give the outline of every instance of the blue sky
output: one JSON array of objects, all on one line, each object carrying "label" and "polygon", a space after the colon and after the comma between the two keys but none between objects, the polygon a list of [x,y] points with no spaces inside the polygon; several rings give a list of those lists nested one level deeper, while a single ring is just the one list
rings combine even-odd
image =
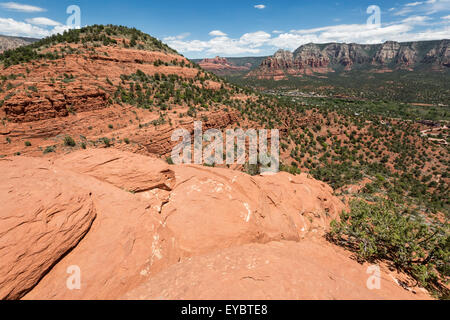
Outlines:
[{"label": "blue sky", "polygon": [[[270,55],[279,49],[295,50],[300,45],[311,42],[319,43],[334,42],[381,43],[387,40],[406,41],[450,38],[450,0],[365,1],[361,0],[320,1],[302,0],[293,1],[283,0],[235,0],[231,1],[177,0],[154,1],[120,0],[105,1],[97,0],[86,1],[46,0],[10,2],[0,0],[0,34],[41,38],[67,29],[66,21],[69,15],[65,12],[69,5],[78,5],[81,11],[81,25],[102,24],[117,24],[135,27],[164,41],[189,58],[221,56],[255,56]],[[369,6],[378,6],[380,20],[377,20],[378,8],[366,12]]]}]

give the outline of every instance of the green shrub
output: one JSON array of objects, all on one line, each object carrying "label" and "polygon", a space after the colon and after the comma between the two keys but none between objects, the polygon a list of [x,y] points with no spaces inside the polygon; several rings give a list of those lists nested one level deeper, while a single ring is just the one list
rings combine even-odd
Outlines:
[{"label": "green shrub", "polygon": [[34,92],[38,92],[38,91],[37,87],[33,85],[34,86],[29,86],[28,88],[29,90]]},{"label": "green shrub", "polygon": [[104,143],[107,148],[109,148],[111,145],[110,139],[105,137],[100,140]]},{"label": "green shrub", "polygon": [[450,272],[450,233],[449,224],[445,223],[441,226],[431,224],[416,216],[410,214],[405,209],[391,201],[380,199],[374,204],[369,204],[364,201],[354,200],[351,204],[351,213],[344,212],[341,216],[341,222],[332,221],[328,239],[355,252],[360,260],[369,262],[384,261],[390,263],[397,269],[406,273],[416,280],[418,285],[443,298],[449,298],[449,290],[444,286],[448,283]]},{"label": "green shrub", "polygon": [[26,148],[27,147],[31,147],[32,146],[31,142],[27,141],[25,143]]},{"label": "green shrub", "polygon": [[251,164],[247,163],[244,165],[244,169],[245,173],[246,173],[252,176],[255,176],[260,174],[260,169],[259,165]]},{"label": "green shrub", "polygon": [[55,147],[53,146],[49,146],[42,152],[45,154],[51,153],[55,152]]},{"label": "green shrub", "polygon": [[64,139],[64,144],[65,146],[74,147],[76,146],[76,142],[75,141],[72,137],[68,136],[67,135]]}]

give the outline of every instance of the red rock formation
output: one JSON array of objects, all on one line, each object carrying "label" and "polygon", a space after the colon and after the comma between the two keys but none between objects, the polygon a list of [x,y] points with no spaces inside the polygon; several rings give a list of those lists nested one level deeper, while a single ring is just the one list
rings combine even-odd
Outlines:
[{"label": "red rock formation", "polygon": [[[388,64],[393,64],[396,69],[407,69],[413,71],[418,63],[425,64],[431,64],[434,69],[438,70],[449,65],[450,57],[449,40],[443,40],[441,41],[432,41],[433,48],[427,52],[423,52],[424,42],[418,42],[400,43],[392,41],[388,41],[382,44],[374,45],[347,44],[335,43],[323,45],[309,44],[299,47],[293,54],[288,51],[279,50],[275,55],[264,60],[259,68],[250,72],[247,77],[256,77],[260,79],[276,79],[274,80],[286,79],[289,75],[294,76],[301,76],[305,74],[312,75],[333,72],[340,69],[342,65],[346,71],[351,70],[356,66],[365,67],[369,67],[374,65],[384,70]],[[424,55],[424,57],[421,61],[417,58]]]},{"label": "red rock formation", "polygon": [[[1,217],[15,217],[10,223],[18,227],[12,230],[7,224],[6,232],[0,232],[0,244],[7,244],[7,250],[0,251],[0,280],[3,298],[48,299],[147,299],[170,298],[213,299],[218,298],[301,299],[427,298],[423,293],[415,296],[398,286],[393,279],[405,277],[386,270],[388,276],[383,277],[381,290],[373,293],[366,288],[366,268],[351,260],[348,253],[322,240],[330,220],[337,217],[344,206],[341,201],[333,196],[331,188],[305,175],[294,176],[284,173],[273,176],[252,177],[236,171],[195,166],[169,166],[159,160],[111,149],[80,151],[52,161],[29,158],[7,158],[0,161],[2,200],[7,206]],[[78,266],[81,271],[81,290],[69,290],[66,285],[69,266]],[[17,214],[24,211],[36,213],[25,225],[25,216]],[[18,228],[28,228],[13,236]]]},{"label": "red rock formation", "polygon": [[268,79],[273,78],[277,80],[285,79],[288,75],[299,76],[306,74],[323,73],[331,72],[332,70],[328,68],[330,61],[326,55],[314,44],[310,44],[301,47],[293,53],[283,50],[277,51],[273,57],[270,57],[262,62],[260,68],[249,73],[248,77],[256,77],[260,79]]},{"label": "red rock formation", "polygon": [[[164,74],[176,74],[182,77],[193,78],[198,74],[199,70],[185,66],[155,66],[153,62],[160,61],[165,62],[178,61],[188,63],[187,59],[177,55],[160,52],[153,52],[131,49],[108,47],[99,47],[95,54],[89,53],[68,55],[61,59],[37,65],[17,65],[1,71],[1,75],[19,74],[26,75],[26,81],[20,78],[9,82],[15,87],[11,92],[0,92],[0,101],[4,100],[0,115],[12,122],[29,122],[67,116],[70,112],[83,112],[104,109],[109,105],[108,101],[115,88],[106,82],[107,77],[115,86],[121,82],[120,76],[124,74],[128,75],[140,70],[150,75],[157,73]],[[82,48],[77,45],[72,45],[74,50]],[[63,83],[55,83],[56,79]],[[64,78],[66,74],[71,78]],[[9,94],[11,98],[6,99]],[[59,48],[56,45],[53,49]]]}]

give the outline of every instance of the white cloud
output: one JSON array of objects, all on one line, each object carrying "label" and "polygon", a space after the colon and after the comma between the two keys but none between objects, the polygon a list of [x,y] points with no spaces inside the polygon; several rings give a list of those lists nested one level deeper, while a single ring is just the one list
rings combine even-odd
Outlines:
[{"label": "white cloud", "polygon": [[49,35],[48,30],[26,23],[17,21],[13,19],[9,18],[5,19],[6,18],[0,18],[0,29],[2,32],[2,34],[13,36],[38,37],[37,38],[45,37]]},{"label": "white cloud", "polygon": [[410,7],[419,6],[417,5],[421,5],[424,3],[422,2],[412,2],[414,3],[409,3],[404,6]]},{"label": "white cloud", "polygon": [[238,39],[229,38],[225,33],[218,31],[220,32],[212,32],[209,34],[215,36],[208,41],[195,40],[187,41],[172,39],[166,40],[169,45],[179,51],[184,52],[205,52],[209,54],[235,55],[244,54],[257,54],[261,52],[261,47],[269,43],[271,39],[271,35],[268,33],[263,31],[259,31],[252,33],[247,33],[243,35]]},{"label": "white cloud", "polygon": [[411,16],[407,18],[403,20],[402,19],[402,23],[414,25],[427,25],[427,21],[431,20],[431,18],[427,16]]},{"label": "white cloud", "polygon": [[15,2],[7,2],[3,3],[0,3],[0,7],[4,8],[5,9],[15,11],[32,13],[37,12],[42,12],[46,11],[45,9],[35,6],[17,3]]},{"label": "white cloud", "polygon": [[450,0],[429,0],[431,1],[427,1],[425,6],[424,6],[427,13],[427,14],[431,14],[439,12],[448,11],[450,11]]},{"label": "white cloud", "polygon": [[259,31],[257,32],[244,34],[239,40],[239,44],[245,46],[252,47],[250,48],[255,48],[260,47],[265,44],[271,39],[271,35],[268,33],[263,31]]},{"label": "white cloud", "polygon": [[[317,28],[294,30],[287,32],[272,32],[272,34],[262,31],[244,34],[240,37],[233,39],[226,35],[216,36],[208,41],[194,40],[190,41],[176,40],[168,41],[169,45],[181,52],[209,55],[241,55],[270,54],[279,49],[295,50],[300,46],[309,43],[328,43],[332,42],[370,44],[382,43],[389,40],[402,42],[409,41],[434,40],[448,38],[450,34],[450,26],[445,23],[436,24],[433,18],[426,16],[411,16],[395,23],[384,24],[379,28],[375,28],[366,24],[342,24]],[[443,17],[446,21],[450,17]]]},{"label": "white cloud", "polygon": [[387,40],[391,40],[394,35],[404,34],[413,28],[410,24],[402,24],[392,25],[378,28],[374,28],[365,24],[357,25],[339,25],[312,29],[292,30],[291,32],[282,34],[276,38],[272,38],[271,42],[276,48],[291,49],[296,49],[301,45],[313,42],[316,43],[342,42],[347,43],[360,43],[367,44],[380,43]]},{"label": "white cloud", "polygon": [[210,36],[219,37],[223,37],[227,36],[227,34],[219,30],[214,30],[209,33]]},{"label": "white cloud", "polygon": [[58,33],[62,33],[65,31],[71,29],[68,26],[60,24],[55,26],[51,30],[28,23],[15,20],[11,18],[0,18],[0,29],[2,34],[12,36],[17,36],[38,38],[42,38]]},{"label": "white cloud", "polygon": [[[448,13],[450,9],[450,0],[423,0],[405,4],[388,10],[396,16],[402,16],[396,21],[385,22],[379,27],[369,26],[365,24],[342,24],[337,23],[333,25],[315,28],[284,31],[274,29],[269,33],[262,30],[250,33],[245,33],[241,36],[234,38],[217,29],[208,34],[214,38],[208,40],[189,40],[172,37],[165,39],[169,44],[180,52],[187,53],[194,52],[196,56],[219,55],[228,55],[232,56],[241,55],[271,54],[279,49],[296,50],[299,46],[309,43],[328,43],[332,42],[370,44],[382,43],[389,40],[401,42],[412,41],[449,39],[450,35],[450,17]],[[435,12],[442,12],[442,18],[436,17]]]},{"label": "white cloud", "polygon": [[60,34],[64,33],[64,31],[67,31],[71,29],[72,28],[66,25],[59,25],[57,26],[56,26],[50,31],[50,35],[57,34],[59,33]]},{"label": "white cloud", "polygon": [[403,16],[409,14],[416,14],[420,13],[431,14],[444,11],[450,11],[450,0],[428,0],[426,1],[420,1],[408,3],[402,7],[399,11],[395,12],[395,15],[399,16]]},{"label": "white cloud", "polygon": [[260,4],[256,5],[253,7],[260,10],[262,10],[266,8],[266,5]]},{"label": "white cloud", "polygon": [[49,26],[58,26],[62,24],[58,22],[44,17],[35,17],[37,18],[26,19],[25,21],[29,23],[34,25]]}]

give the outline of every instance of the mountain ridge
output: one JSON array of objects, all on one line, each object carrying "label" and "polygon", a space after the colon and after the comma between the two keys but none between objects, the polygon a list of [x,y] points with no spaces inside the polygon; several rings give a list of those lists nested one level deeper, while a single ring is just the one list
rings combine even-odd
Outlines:
[{"label": "mountain ridge", "polygon": [[36,38],[20,37],[8,36],[4,35],[0,35],[0,53],[1,53],[7,50],[15,49],[22,46],[34,43],[35,42],[39,41],[40,40]]}]

